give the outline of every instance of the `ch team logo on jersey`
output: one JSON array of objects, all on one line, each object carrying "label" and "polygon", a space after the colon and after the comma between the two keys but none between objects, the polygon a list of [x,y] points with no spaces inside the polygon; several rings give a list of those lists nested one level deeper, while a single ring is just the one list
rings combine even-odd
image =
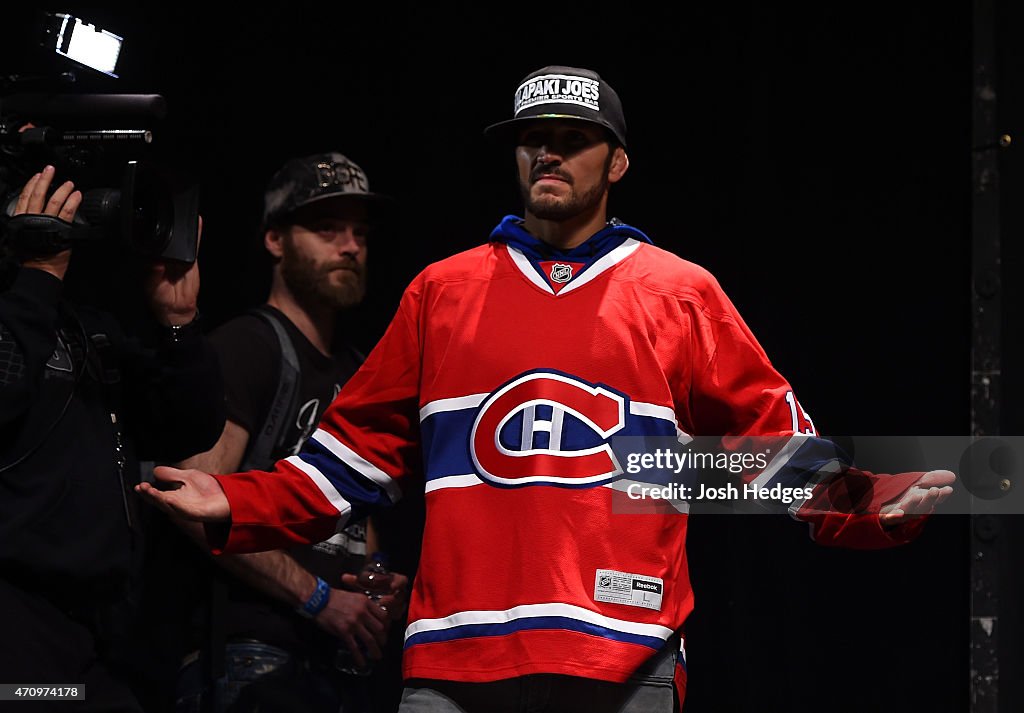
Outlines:
[{"label": "ch team logo on jersey", "polygon": [[507,487],[534,485],[553,485],[563,487],[594,487],[615,479],[624,472],[607,441],[625,426],[627,398],[605,386],[591,384],[570,375],[551,371],[534,371],[517,377],[492,394],[481,403],[470,434],[470,449],[473,462],[480,477],[491,484]]},{"label": "ch team logo on jersey", "polygon": [[573,273],[573,266],[568,264],[560,263],[556,263],[551,267],[550,278],[553,282],[562,284],[567,283],[572,279]]}]

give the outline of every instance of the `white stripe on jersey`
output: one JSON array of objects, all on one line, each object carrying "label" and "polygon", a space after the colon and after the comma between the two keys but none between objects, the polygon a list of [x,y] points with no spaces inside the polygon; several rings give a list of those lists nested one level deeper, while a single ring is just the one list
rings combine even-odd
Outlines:
[{"label": "white stripe on jersey", "polygon": [[318,428],[313,435],[312,438],[324,447],[339,460],[350,468],[379,486],[386,492],[392,503],[397,502],[401,497],[401,492],[399,486],[392,478],[339,441],[330,433]]},{"label": "white stripe on jersey", "polygon": [[292,456],[285,459],[285,461],[304,473],[318,488],[322,493],[338,511],[339,517],[335,532],[339,532],[345,527],[351,513],[352,506],[337,490],[321,471],[314,466],[304,461],[297,456]]},{"label": "white stripe on jersey", "polygon": [[550,285],[537,271],[529,259],[519,250],[510,245],[506,245],[509,254],[517,268],[534,284],[546,292],[555,296],[560,296],[566,294],[598,277],[602,273],[623,260],[635,251],[643,243],[632,238],[627,238],[618,246],[586,268],[582,274],[563,287],[556,294]]},{"label": "white stripe on jersey", "polygon": [[506,245],[509,255],[518,269],[522,272],[524,276],[541,289],[550,294],[555,295],[554,290],[546,280],[539,274],[530,261],[522,252],[514,248],[510,245]]},{"label": "white stripe on jersey", "polygon": [[468,474],[466,475],[454,475],[433,479],[426,482],[425,487],[425,493],[429,493],[440,489],[473,487],[485,483],[475,474]]},{"label": "white stripe on jersey", "polygon": [[433,414],[442,412],[463,410],[477,407],[490,395],[486,393],[442,399],[428,403],[420,409],[420,418],[421,422]]},{"label": "white stripe on jersey", "polygon": [[786,444],[775,456],[762,473],[748,483],[747,485],[757,486],[759,488],[766,487],[768,482],[784,467],[795,453],[804,443],[808,439],[813,437],[809,435],[797,433],[790,437]]},{"label": "white stripe on jersey", "polygon": [[679,428],[675,413],[671,408],[650,403],[636,402],[630,402],[630,414],[638,416],[645,416],[667,421],[675,425],[677,441],[681,444],[686,445],[692,441],[693,437]]},{"label": "white stripe on jersey", "polygon": [[[835,476],[843,472],[843,466],[838,459],[833,459],[821,467],[807,482],[807,486],[813,486],[812,496],[813,498],[820,485],[830,483]],[[798,514],[800,510],[807,502],[810,498],[796,499],[789,505],[788,512],[794,519],[799,520]],[[811,528],[812,540],[814,535],[812,523]]]},{"label": "white stripe on jersey", "polygon": [[482,624],[503,624],[522,619],[551,616],[568,618],[596,625],[604,628],[641,636],[646,636],[666,640],[673,634],[673,630],[660,625],[639,623],[608,617],[578,606],[562,603],[540,603],[522,605],[499,611],[471,611],[459,612],[443,618],[417,620],[409,625],[405,633],[406,639],[423,632],[444,630],[460,626]]},{"label": "white stripe on jersey", "polygon": [[[420,422],[437,413],[469,409],[478,407],[490,394],[484,393],[436,400],[428,403],[420,409]],[[630,411],[631,415],[650,417],[668,421],[674,424],[676,423],[676,417],[674,412],[671,408],[649,403],[630,401]]]},{"label": "white stripe on jersey", "polygon": [[596,261],[577,278],[570,282],[558,292],[558,296],[564,295],[596,278],[603,272],[623,260],[640,247],[641,242],[629,237],[620,245]]},{"label": "white stripe on jersey", "polygon": [[634,415],[651,417],[676,423],[676,416],[673,410],[667,407],[654,404],[639,402],[630,402],[630,413]]}]

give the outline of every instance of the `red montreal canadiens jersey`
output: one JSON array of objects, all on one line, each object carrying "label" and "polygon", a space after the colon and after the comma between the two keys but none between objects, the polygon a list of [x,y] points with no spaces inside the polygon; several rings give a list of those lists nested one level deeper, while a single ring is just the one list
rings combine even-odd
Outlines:
[{"label": "red montreal canadiens jersey", "polygon": [[[613,506],[623,495],[614,482],[622,472],[608,444],[613,436],[742,435],[787,436],[814,428],[724,293],[709,272],[651,245],[630,238],[556,289],[516,248],[496,241],[430,266],[411,283],[385,336],[329,409],[302,453],[277,464],[275,472],[218,476],[232,507],[232,526],[223,550],[242,552],[326,539],[350,518],[395,501],[403,489],[425,488],[427,512],[421,563],[411,599],[404,660],[404,676],[478,682],[538,673],[556,673],[622,682],[679,630],[693,606],[685,555],[687,516],[676,513],[621,514]],[[851,532],[866,546],[894,544],[873,518],[833,515],[815,521],[818,539],[839,540]]]}]

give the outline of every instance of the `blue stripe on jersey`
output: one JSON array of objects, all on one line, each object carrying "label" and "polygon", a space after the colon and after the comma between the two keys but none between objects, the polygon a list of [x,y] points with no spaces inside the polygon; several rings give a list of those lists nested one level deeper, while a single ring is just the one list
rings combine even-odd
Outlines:
[{"label": "blue stripe on jersey", "polygon": [[[393,504],[383,488],[353,468],[344,463],[314,438],[309,438],[298,455],[300,459],[318,469],[330,482],[346,501],[352,504],[354,509],[357,505],[365,507],[388,507]],[[357,515],[353,514],[352,519],[356,519]]]},{"label": "blue stripe on jersey", "polygon": [[[430,480],[451,475],[462,475],[475,473],[469,450],[469,437],[477,411],[476,407],[461,410],[434,413],[421,423],[421,434],[424,458],[425,480]],[[435,438],[437,433],[444,434],[442,438]]]},{"label": "blue stripe on jersey", "polygon": [[[476,473],[471,457],[469,444],[472,427],[479,408],[473,408],[433,413],[421,423],[421,432],[425,462],[425,477],[427,481],[447,476]],[[630,414],[627,407],[624,427],[615,433],[612,439],[623,436],[676,437],[676,424],[663,419]],[[576,417],[566,413],[563,420],[561,452],[595,447],[607,442]],[[502,430],[501,437],[505,446],[514,450],[519,448],[521,439],[522,417],[518,413]],[[545,433],[543,438],[535,438],[533,448],[541,448],[547,445],[549,437]],[[550,409],[546,415],[550,419]]]},{"label": "blue stripe on jersey", "polygon": [[838,460],[842,465],[849,465],[849,459],[844,452],[829,440],[817,437],[810,436],[799,447],[782,467],[771,478],[763,487],[771,487],[778,484],[787,487],[804,487],[810,484],[821,469],[833,462]]},{"label": "blue stripe on jersey", "polygon": [[557,616],[542,616],[517,619],[509,622],[476,624],[469,624],[438,630],[421,632],[411,636],[406,640],[404,648],[422,644],[433,643],[488,636],[501,636],[521,631],[545,629],[556,629],[579,632],[615,641],[642,645],[657,651],[665,645],[665,641],[657,637],[623,632],[572,618]]}]

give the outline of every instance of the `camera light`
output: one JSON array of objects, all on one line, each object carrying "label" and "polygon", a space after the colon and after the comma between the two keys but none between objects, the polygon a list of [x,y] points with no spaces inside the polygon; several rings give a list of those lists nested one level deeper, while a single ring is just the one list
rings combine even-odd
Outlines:
[{"label": "camera light", "polygon": [[56,52],[73,60],[115,78],[118,76],[114,71],[124,38],[96,27],[70,15],[57,15],[63,19],[56,42]]}]

